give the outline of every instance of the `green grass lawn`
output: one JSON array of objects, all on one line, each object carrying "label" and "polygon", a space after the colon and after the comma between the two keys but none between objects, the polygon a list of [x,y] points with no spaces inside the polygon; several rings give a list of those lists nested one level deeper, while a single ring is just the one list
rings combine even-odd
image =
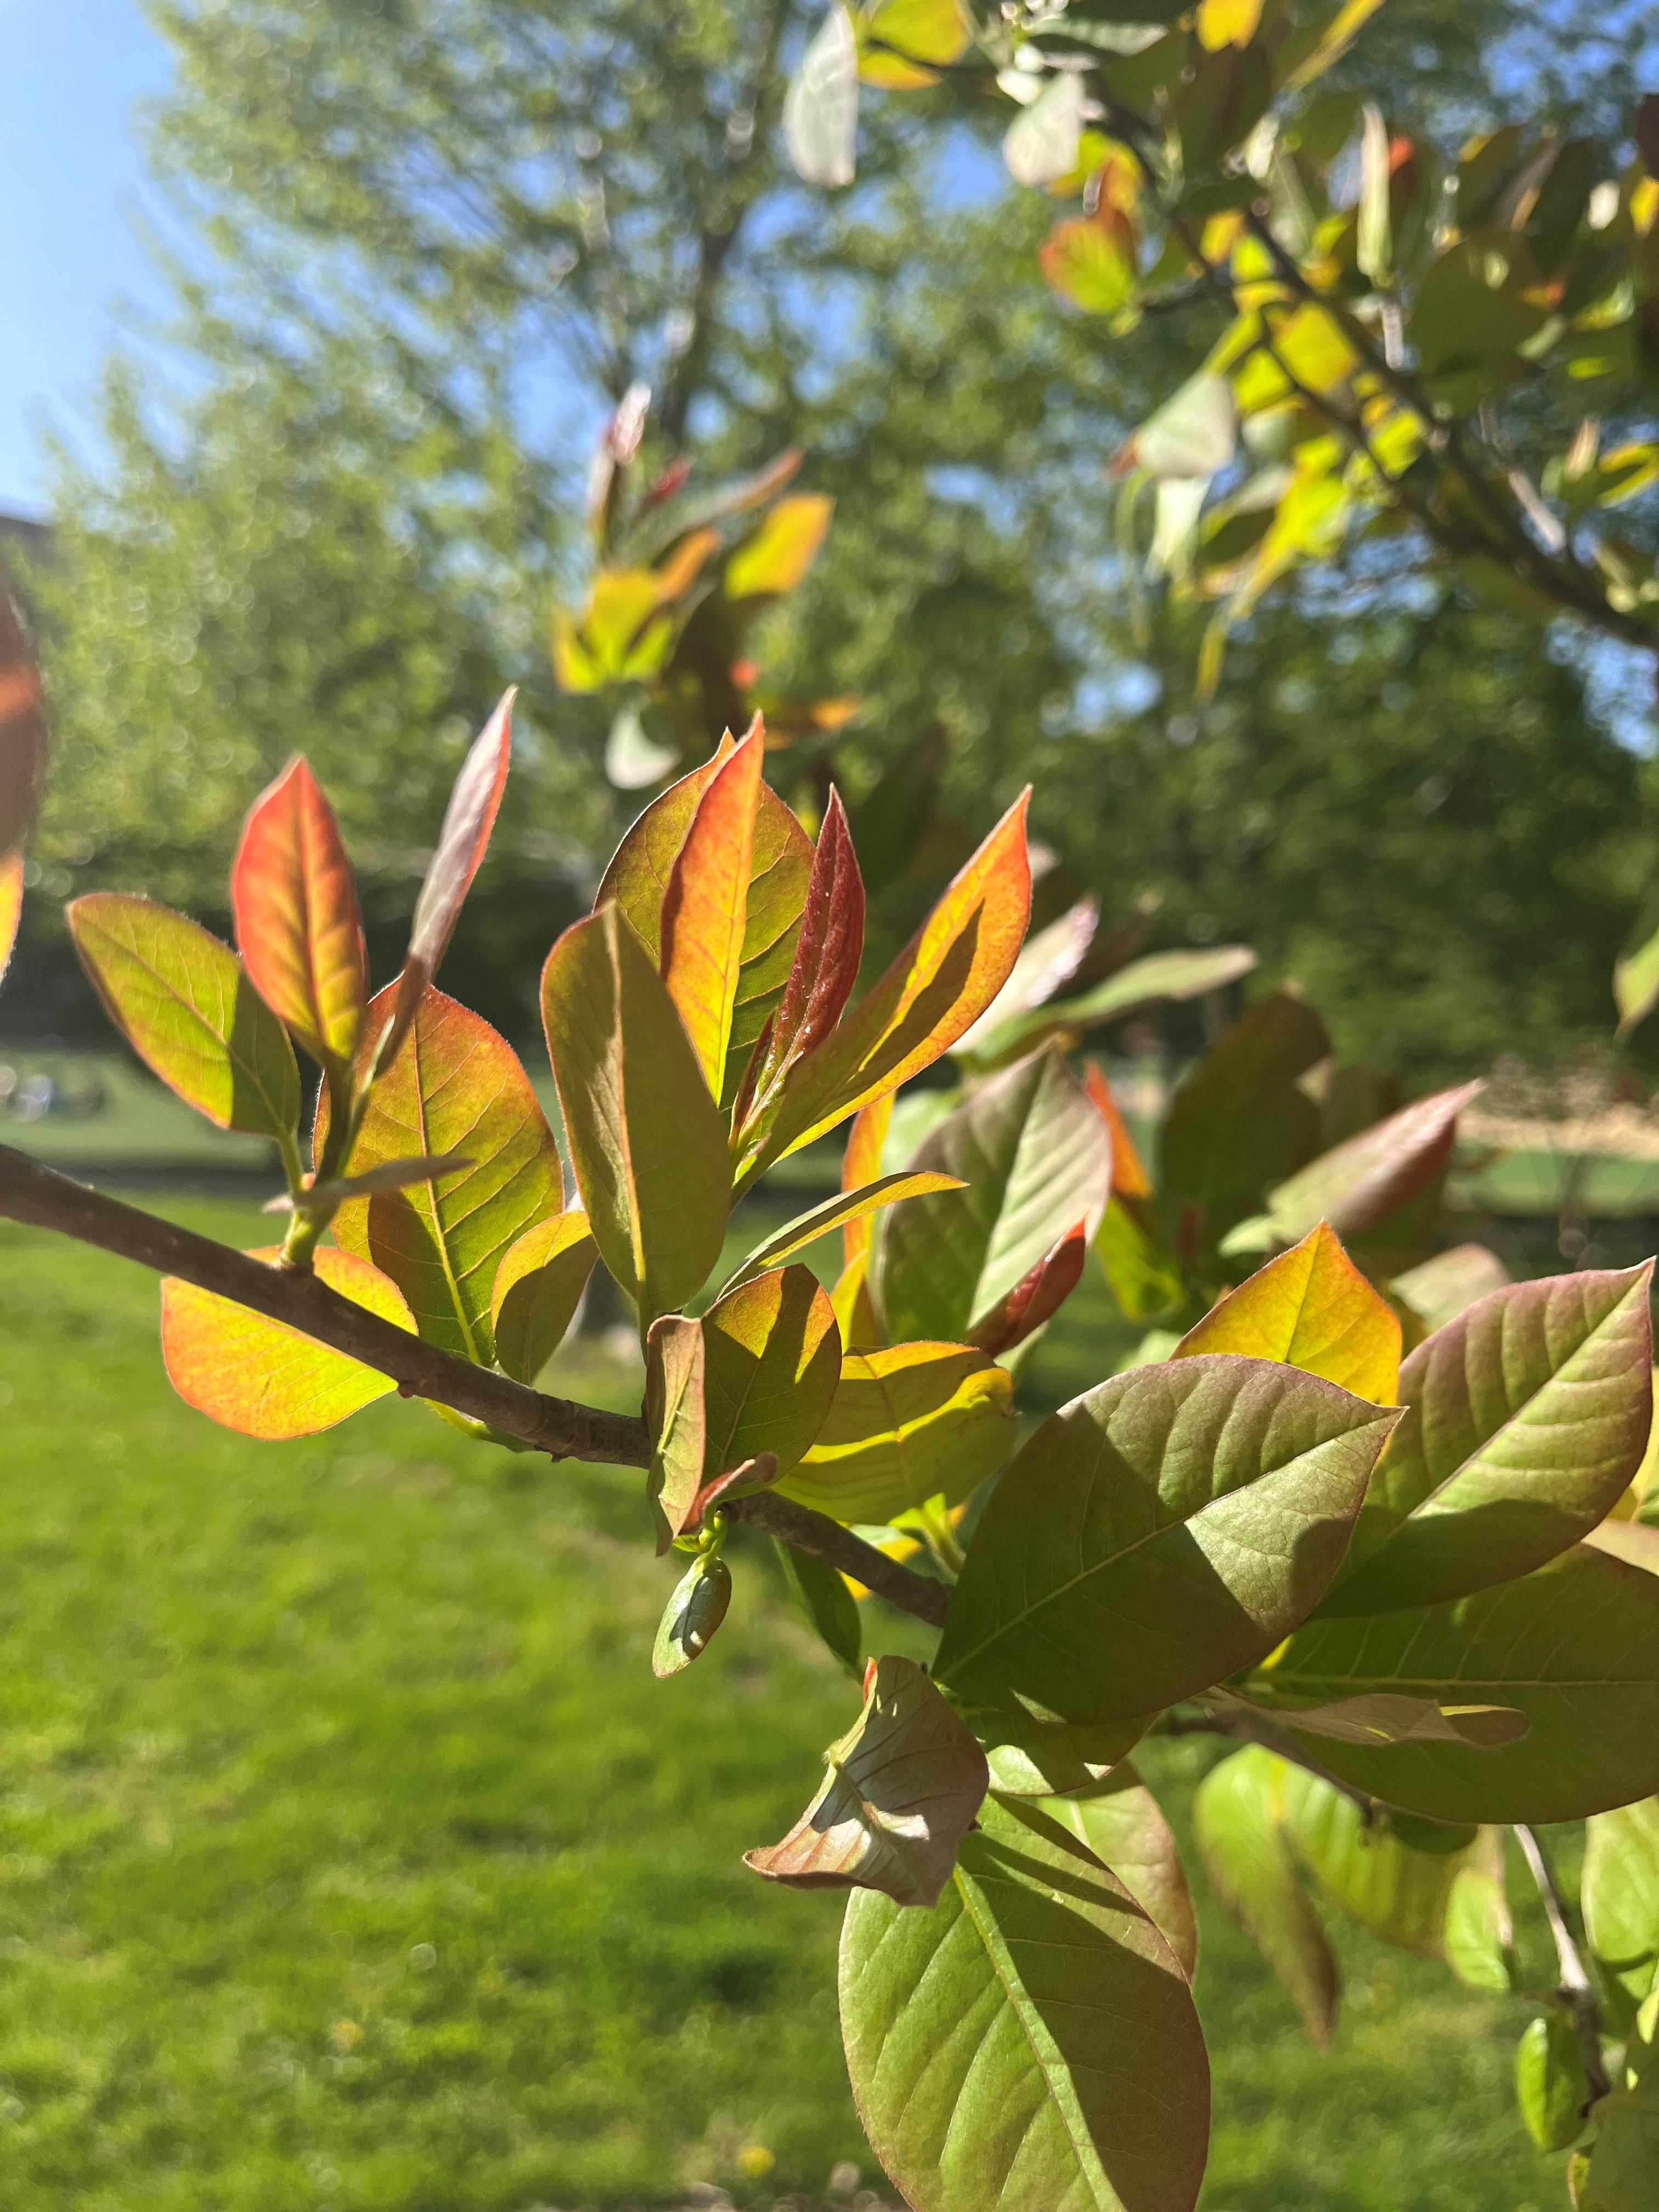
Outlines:
[{"label": "green grass lawn", "polygon": [[[855,1697],[783,1602],[768,1557],[740,1550],[734,1612],[706,1661],[666,1686],[649,1674],[649,1637],[675,1570],[651,1557],[635,1475],[560,1468],[473,1446],[422,1409],[388,1403],[308,1443],[256,1447],[217,1431],[172,1400],[156,1354],[154,1283],[119,1262],[0,1226],[0,2203],[15,2212],[465,2212],[678,2203],[700,2182],[748,2203],[823,2203],[831,2168],[850,2160],[876,2185],[842,2075],[832,1991],[837,1901],[763,1888],[738,1863],[744,1848],[779,1836],[817,1783],[818,1750],[850,1717]],[[1560,2173],[1524,2146],[1507,2086],[1516,2010],[1459,1992],[1442,1971],[1347,1938],[1352,1994],[1334,2052],[1316,2055],[1242,1939],[1210,1913],[1200,1992],[1217,2060],[1217,2120],[1209,2212],[1555,2212]],[[1185,1742],[1146,1762],[1179,1820],[1206,1747]],[[243,1243],[270,1233],[251,1207],[192,1203],[173,1211]],[[1054,1377],[1085,1359],[1099,1309],[1086,1304],[1045,1358]],[[916,1649],[908,1626],[887,1614],[874,1629],[881,1646]],[[565,1387],[628,1389],[589,1360]]]}]

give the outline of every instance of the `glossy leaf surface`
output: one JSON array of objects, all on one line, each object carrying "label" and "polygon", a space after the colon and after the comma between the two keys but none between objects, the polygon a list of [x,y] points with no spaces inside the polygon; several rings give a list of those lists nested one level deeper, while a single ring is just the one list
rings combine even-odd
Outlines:
[{"label": "glossy leaf surface", "polygon": [[900,1171],[857,1189],[843,1192],[790,1220],[747,1255],[724,1288],[726,1291],[798,1255],[826,1235],[864,1219],[900,1200],[957,1190],[963,1187],[959,1177],[936,1171]]},{"label": "glossy leaf surface", "polygon": [[951,1504],[964,1499],[1003,1464],[1018,1431],[1008,1374],[975,1348],[951,1344],[917,1342],[843,1354],[840,1379],[829,1413],[812,1449],[781,1486],[787,1494],[841,1521],[884,1527],[938,1495]]},{"label": "glossy leaf surface", "polygon": [[1151,1917],[1190,1980],[1197,1971],[1200,1932],[1192,1898],[1174,1836],[1158,1802],[1130,1763],[1125,1761],[1094,1792],[1047,1799],[1040,1809],[1087,1846],[1114,1873]]},{"label": "glossy leaf surface", "polygon": [[758,721],[708,781],[674,862],[661,908],[662,975],[717,1102],[721,1092],[739,979],[764,741]]},{"label": "glossy leaf surface", "polygon": [[1208,2068],[1196,2014],[1182,1964],[1125,1885],[1083,1844],[1040,1812],[987,1800],[978,1832],[964,1838],[950,1885],[929,1913],[905,1910],[869,1891],[853,1897],[842,1930],[840,1978],[842,2028],[854,2096],[871,2145],[914,2212],[1191,2212],[1200,2187],[1208,2135]]},{"label": "glossy leaf surface", "polygon": [[665,1315],[652,1323],[646,1339],[645,1418],[651,1443],[651,1456],[647,1473],[647,1499],[652,1511],[659,1556],[691,1522],[703,1478],[706,1438],[704,1395],[705,1340],[701,1323],[681,1315]]},{"label": "glossy leaf surface", "polygon": [[1338,2017],[1340,1988],[1339,1969],[1317,1911],[1304,1882],[1283,1827],[1281,1783],[1285,1763],[1254,1745],[1226,1759],[1206,1774],[1194,1801],[1194,1836],[1211,1886],[1227,1911],[1243,1927],[1292,2000],[1313,2041],[1328,2046]]},{"label": "glossy leaf surface", "polygon": [[179,1097],[217,1126],[293,1144],[301,1101],[298,1068],[287,1032],[255,990],[231,949],[185,917],[147,900],[115,894],[93,894],[71,902],[67,915],[77,951],[112,1018],[147,1065]]},{"label": "glossy leaf surface", "polygon": [[1133,1370],[1091,1390],[1042,1425],[1006,1473],[981,1519],[952,1597],[935,1670],[955,1692],[982,1704],[1025,1703],[1077,1723],[1151,1714],[1262,1657],[1311,1612],[1340,1561],[1364,1486],[1395,1417],[1316,1377],[1271,1363],[1213,1355]]},{"label": "glossy leaf surface", "polygon": [[704,1316],[706,1439],[703,1466],[705,1480],[762,1453],[770,1453],[785,1472],[794,1466],[819,1435],[836,1391],[842,1359],[841,1340],[829,1297],[808,1268],[797,1265],[773,1270],[722,1296]]},{"label": "glossy leaf surface", "polygon": [[1589,1532],[1614,1505],[1642,1462],[1651,1417],[1651,1339],[1648,1267],[1628,1271],[1593,1273],[1511,1285],[1479,1302],[1411,1353],[1401,1372],[1404,1418],[1361,1514],[1349,1566],[1329,1603],[1333,1612],[1364,1613],[1450,1598],[1528,1572]]},{"label": "glossy leaf surface", "polygon": [[[517,1055],[488,1024],[441,991],[426,991],[402,1050],[375,1085],[346,1170],[354,1175],[415,1155],[461,1154],[471,1164],[343,1207],[335,1220],[341,1245],[374,1261],[401,1289],[425,1340],[482,1364],[493,1358],[492,1302],[498,1267],[507,1250],[528,1230],[561,1210],[562,1175],[552,1133]],[[373,1040],[394,999],[396,985],[373,1001],[366,1035]],[[330,1119],[325,1091],[319,1101],[318,1146],[325,1142]]]},{"label": "glossy leaf surface", "polygon": [[1375,1404],[1393,1405],[1398,1397],[1401,1334],[1399,1319],[1349,1260],[1330,1228],[1322,1223],[1290,1251],[1278,1256],[1223,1299],[1182,1340],[1174,1357],[1224,1352],[1280,1361],[1330,1381]]},{"label": "glossy leaf surface", "polygon": [[[169,1379],[184,1401],[226,1428],[263,1440],[285,1440],[326,1430],[398,1388],[392,1379],[289,1328],[178,1279],[167,1277],[161,1285],[161,1343]],[[412,1317],[396,1285],[367,1261],[330,1246],[315,1254],[315,1273],[328,1286],[396,1326],[413,1329]],[[279,1252],[274,1246],[250,1253],[252,1258],[274,1262]]]},{"label": "glossy leaf surface", "polygon": [[654,964],[613,904],[566,931],[549,957],[543,980],[543,1016],[571,1158],[594,1239],[611,1272],[647,1320],[681,1305],[699,1290],[720,1255],[728,1207],[726,1131],[682,1024]]},{"label": "glossy leaf surface", "polygon": [[245,827],[232,871],[231,889],[237,939],[245,968],[255,988],[312,1058],[340,1082],[347,1076],[358,1050],[367,1000],[367,957],[355,879],[331,809],[303,758],[296,758],[255,803]]},{"label": "glossy leaf surface", "polygon": [[532,1383],[567,1334],[598,1255],[586,1216],[579,1210],[556,1212],[524,1232],[501,1256],[491,1291],[491,1327],[497,1364],[514,1379]]},{"label": "glossy leaf surface", "polygon": [[988,1781],[984,1753],[920,1665],[899,1656],[871,1660],[865,1675],[863,1711],[854,1728],[825,1754],[829,1771],[817,1795],[789,1833],[776,1845],[745,1853],[745,1863],[769,1879],[799,1888],[850,1887],[874,1889],[909,1907],[932,1907],[950,1877],[958,1844],[980,1808]]}]

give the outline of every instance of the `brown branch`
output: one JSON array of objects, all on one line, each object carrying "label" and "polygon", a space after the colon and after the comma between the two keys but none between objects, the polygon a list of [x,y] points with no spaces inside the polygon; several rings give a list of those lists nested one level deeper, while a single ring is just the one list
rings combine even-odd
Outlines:
[{"label": "brown branch", "polygon": [[[9,1147],[0,1146],[0,1217],[65,1235],[166,1275],[174,1276],[287,1326],[393,1379],[403,1395],[441,1404],[518,1443],[558,1458],[643,1468],[650,1458],[650,1442],[644,1421],[548,1395],[441,1350],[342,1297],[309,1272],[268,1264],[86,1187]],[[942,1625],[948,1594],[941,1584],[889,1558],[829,1517],[771,1493],[733,1500],[724,1510],[854,1577],[892,1604],[936,1627]]]},{"label": "brown branch", "polygon": [[1560,1995],[1571,2017],[1579,2040],[1591,2104],[1608,2094],[1611,2087],[1601,2052],[1600,2009],[1595,1993],[1567,1919],[1565,1905],[1549,1861],[1533,1827],[1516,1823],[1514,1831],[1538,1889],[1557,1952]]}]

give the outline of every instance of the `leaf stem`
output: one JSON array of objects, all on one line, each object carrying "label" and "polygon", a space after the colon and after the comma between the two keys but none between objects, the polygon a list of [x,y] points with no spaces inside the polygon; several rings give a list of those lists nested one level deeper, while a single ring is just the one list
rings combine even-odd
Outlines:
[{"label": "leaf stem", "polygon": [[1571,2015],[1581,2046],[1590,2104],[1610,2094],[1611,2085],[1602,2057],[1600,2008],[1596,1995],[1569,1923],[1565,1901],[1551,1863],[1533,1826],[1516,1823],[1514,1832],[1540,1894],[1558,1956],[1560,1997]]}]

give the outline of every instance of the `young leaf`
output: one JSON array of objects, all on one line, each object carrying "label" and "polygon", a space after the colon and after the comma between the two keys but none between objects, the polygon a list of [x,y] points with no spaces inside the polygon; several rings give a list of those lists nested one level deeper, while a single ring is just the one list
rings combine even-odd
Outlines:
[{"label": "young leaf", "polygon": [[864,1188],[842,1193],[790,1220],[747,1255],[723,1288],[722,1296],[799,1253],[823,1237],[905,1199],[961,1189],[961,1179],[940,1172],[896,1172]]},{"label": "young leaf", "polygon": [[1325,1153],[1270,1193],[1267,1209],[1278,1236],[1287,1241],[1307,1235],[1322,1218],[1340,1237],[1355,1238],[1376,1227],[1428,1186],[1447,1164],[1455,1142],[1459,1115],[1484,1086],[1476,1081],[1418,1102]]},{"label": "young leaf", "polygon": [[585,1213],[574,1209],[556,1213],[525,1231],[503,1254],[497,1267],[491,1294],[491,1328],[497,1364],[513,1379],[532,1384],[567,1334],[598,1255]]},{"label": "young leaf", "polygon": [[1328,1225],[1322,1223],[1290,1251],[1281,1255],[1222,1299],[1182,1340],[1175,1358],[1202,1352],[1231,1352],[1281,1361],[1334,1382],[1376,1404],[1392,1405],[1398,1400],[1401,1333],[1398,1318],[1351,1262]]},{"label": "young leaf", "polygon": [[647,1470],[647,1495],[655,1527],[658,1553],[660,1556],[690,1522],[704,1475],[706,1425],[704,1399],[705,1340],[701,1323],[682,1315],[664,1315],[653,1322],[647,1334],[645,1416],[653,1452]]},{"label": "young leaf", "polygon": [[1565,2010],[1559,2008],[1532,2021],[1523,2032],[1516,2055],[1516,2085],[1517,2100],[1527,2130],[1539,2149],[1551,2154],[1568,2148],[1584,2130],[1584,2109],[1590,2098],[1583,2052],[1575,2027]]},{"label": "young leaf", "polygon": [[955,1175],[968,1186],[960,1193],[915,1202],[883,1222],[872,1291],[887,1334],[896,1341],[918,1337],[964,1340],[977,1334],[1080,1220],[1085,1242],[1095,1235],[1110,1194],[1110,1157],[1105,1125],[1082,1086],[1057,1053],[1043,1053],[1014,1066],[980,1088],[933,1130],[915,1154],[914,1166]]},{"label": "young leaf", "polygon": [[511,759],[511,714],[517,691],[507,690],[470,750],[453,787],[435,848],[417,899],[404,968],[397,986],[392,1026],[378,1049],[378,1064],[385,1067],[395,1057],[411,1024],[422,994],[435,977],[465,897],[486,851],[500,806]]},{"label": "young leaf", "polygon": [[547,1040],[574,1173],[596,1243],[611,1272],[647,1321],[678,1307],[697,1291],[719,1257],[724,1239],[729,1191],[726,1127],[665,987],[644,949],[612,903],[564,932],[549,956],[541,986]]},{"label": "young leaf", "polygon": [[704,1316],[706,1437],[703,1466],[704,1480],[760,1454],[771,1454],[785,1472],[794,1466],[818,1436],[835,1396],[841,1367],[841,1342],[830,1300],[808,1268],[797,1265],[770,1272],[720,1297]]},{"label": "young leaf", "polygon": [[1411,1309],[1430,1332],[1440,1329],[1482,1297],[1508,1284],[1511,1279],[1501,1261],[1486,1246],[1471,1243],[1450,1249],[1393,1278],[1389,1289]]},{"label": "young leaf", "polygon": [[[336,1237],[345,1249],[373,1260],[404,1291],[422,1339],[482,1365],[493,1359],[492,1295],[501,1256],[527,1230],[560,1211],[562,1175],[552,1133],[517,1055],[489,1024],[441,992],[428,988],[418,1003],[409,1042],[374,1085],[345,1170],[353,1176],[418,1155],[462,1155],[467,1164],[343,1206],[335,1220]],[[377,994],[369,1009],[361,1067],[392,1012],[398,985]],[[319,1097],[315,1146],[319,1158],[331,1122],[326,1090]]]},{"label": "young leaf", "polygon": [[1288,993],[1277,993],[1255,1005],[1180,1084],[1163,1130],[1158,1182],[1161,1216],[1173,1228],[1193,1208],[1200,1237],[1217,1239],[1244,1216],[1259,1211],[1264,1193],[1315,1153],[1318,1134],[1317,1109],[1297,1079],[1330,1053],[1329,1039],[1316,1012]]},{"label": "young leaf", "polygon": [[780,1471],[775,1455],[765,1451],[702,1483],[685,1524],[685,1532],[694,1532],[702,1527],[711,1514],[719,1514],[725,1501],[755,1494],[775,1483]]},{"label": "young leaf", "polygon": [[15,946],[21,917],[23,887],[23,855],[20,849],[0,861],[0,981],[4,979]]},{"label": "young leaf", "polygon": [[405,1188],[413,1183],[464,1170],[473,1164],[469,1157],[458,1152],[438,1155],[418,1155],[383,1164],[358,1175],[314,1182],[296,1197],[285,1192],[267,1201],[261,1210],[265,1212],[296,1212],[331,1216],[341,1204]]},{"label": "young leaf", "polygon": [[798,493],[780,501],[763,517],[751,536],[734,550],[726,563],[721,585],[726,599],[735,600],[783,595],[795,589],[810,570],[827,534],[834,511],[834,500],[822,494]]},{"label": "young leaf", "polygon": [[964,1838],[950,1885],[930,1912],[909,1911],[869,1890],[854,1893],[842,1928],[840,1980],[843,2036],[858,2112],[872,2148],[914,2212],[1190,2212],[1200,2190],[1209,2128],[1208,2068],[1197,2015],[1180,1961],[1125,1885],[1088,1848],[1037,1809],[987,1800],[978,1831]]},{"label": "young leaf", "polygon": [[1012,178],[1022,185],[1045,185],[1067,175],[1078,167],[1078,154],[1086,88],[1081,76],[1069,72],[1052,75],[1038,97],[1011,124],[1003,139],[1004,158]]},{"label": "young leaf", "polygon": [[855,986],[862,953],[865,921],[864,888],[838,792],[832,788],[813,857],[793,955],[782,998],[759,1047],[752,1083],[746,1080],[744,1108],[737,1118],[740,1127],[752,1110],[763,1110],[787,1070],[831,1032]]},{"label": "young leaf", "polygon": [[817,1442],[781,1486],[785,1494],[845,1522],[885,1526],[941,1495],[948,1505],[964,1499],[1002,1465],[1018,1431],[1010,1377],[978,1350],[959,1345],[921,1342],[843,1354],[840,1382]]},{"label": "young leaf", "polygon": [[970,1340],[991,1355],[999,1358],[1030,1339],[1046,1324],[1079,1283],[1089,1247],[1087,1218],[1077,1223],[969,1332]]},{"label": "young leaf", "polygon": [[787,92],[783,110],[783,127],[791,161],[805,183],[837,189],[851,184],[854,177],[859,92],[857,39],[849,9],[838,0],[833,0],[822,24],[808,46]]},{"label": "young leaf", "polygon": [[238,944],[245,968],[256,989],[334,1085],[342,1111],[347,1080],[360,1042],[367,1000],[367,957],[355,881],[331,809],[303,757],[296,757],[255,804],[248,817],[232,869],[231,896]]},{"label": "young leaf", "polygon": [[1174,1837],[1157,1801],[1127,1759],[1095,1791],[1051,1798],[1040,1809],[1084,1844],[1127,1887],[1168,1942],[1189,1981],[1196,1972],[1200,1936],[1193,1901]]},{"label": "young leaf", "polygon": [[1650,1797],[1592,1817],[1587,1824],[1580,1897],[1588,1940],[1605,1972],[1637,2006],[1646,2001],[1659,1975],[1659,1798]]},{"label": "young leaf", "polygon": [[20,849],[38,813],[45,783],[48,736],[40,679],[9,599],[0,589],[0,860],[5,860]]},{"label": "young leaf", "polygon": [[1081,1727],[1037,1719],[1018,1708],[998,1709],[972,1706],[961,1709],[987,1753],[994,1789],[1001,1796],[1053,1799],[1073,1795],[1089,1796],[1100,1789],[1146,1732],[1140,1721]]},{"label": "young leaf", "polygon": [[661,1680],[682,1671],[701,1656],[726,1615],[733,1586],[729,1568],[722,1557],[714,1554],[696,1558],[674,1590],[662,1616],[653,1644],[652,1662],[653,1674]]},{"label": "young leaf", "polygon": [[1021,797],[957,876],[915,938],[878,981],[784,1078],[775,1117],[758,1121],[739,1160],[740,1178],[747,1182],[762,1168],[811,1142],[863,1106],[896,1089],[947,1052],[1000,991],[1013,964],[1029,920],[1030,883],[1024,830],[1029,793]]},{"label": "young leaf", "polygon": [[857,1723],[825,1754],[829,1771],[817,1796],[787,1836],[774,1846],[745,1853],[745,1864],[769,1879],[798,1888],[866,1888],[882,1892],[904,1905],[931,1907],[950,1877],[958,1844],[980,1808],[988,1783],[985,1757],[970,1733],[917,1664],[903,1657],[888,1656],[869,1662],[864,1679],[864,1707]]},{"label": "young leaf", "polygon": [[846,1265],[831,1290],[831,1300],[845,1352],[863,1351],[882,1347],[882,1336],[868,1293],[866,1260],[862,1255]]},{"label": "young leaf", "polygon": [[1078,902],[1055,921],[1028,937],[1001,991],[986,1011],[958,1042],[956,1049],[957,1058],[974,1059],[981,1045],[996,1031],[1047,1001],[1074,975],[1093,944],[1099,922],[1099,902],[1091,896]]},{"label": "young leaf", "polygon": [[[398,1388],[390,1378],[295,1330],[178,1279],[166,1278],[161,1285],[161,1344],[169,1380],[185,1402],[225,1427],[262,1440],[285,1440],[326,1430]],[[364,1259],[325,1246],[314,1254],[314,1272],[329,1287],[398,1327],[413,1330],[413,1319],[396,1285]],[[248,1257],[274,1262],[278,1247],[253,1250]]]},{"label": "young leaf", "polygon": [[[851,1122],[843,1157],[841,1186],[843,1195],[867,1188],[880,1179],[883,1157],[890,1125],[896,1094],[890,1091],[860,1110]],[[854,1215],[843,1226],[843,1257],[847,1268],[868,1259],[873,1240],[873,1224],[863,1215]]]},{"label": "young leaf", "polygon": [[1494,1747],[1424,1742],[1364,1747],[1322,1735],[1311,1741],[1322,1763],[1340,1779],[1390,1804],[1434,1820],[1502,1823],[1560,1821],[1584,1817],[1659,1791],[1659,1577],[1581,1545],[1528,1576],[1449,1603],[1353,1619],[1318,1620],[1296,1633],[1270,1672],[1277,1699],[1318,1703],[1386,1692],[1453,1706],[1475,1702],[1517,1709],[1532,1724],[1525,1737]]},{"label": "young leaf", "polygon": [[1335,2026],[1340,2001],[1340,1972],[1317,1911],[1307,1892],[1281,1826],[1281,1783],[1286,1763],[1258,1747],[1250,1747],[1222,1761],[1203,1778],[1194,1804],[1195,1841],[1211,1885],[1223,1905],[1247,1931],[1295,2004],[1311,2038],[1322,2048],[1328,2047]]},{"label": "young leaf", "polygon": [[1133,1370],[1097,1387],[1048,1419],[1025,1444],[990,1499],[953,1592],[935,1669],[954,1694],[991,1705],[1018,1700],[1077,1723],[1133,1717],[1170,1705],[1264,1656],[1312,1611],[1340,1561],[1366,1481],[1396,1418],[1314,1376],[1267,1362],[1214,1355]]},{"label": "young leaf", "polygon": [[662,975],[717,1103],[722,1088],[739,978],[764,741],[759,718],[710,780],[701,798],[670,876],[661,909]]},{"label": "young leaf", "polygon": [[272,1138],[293,1155],[301,1104],[299,1071],[287,1032],[248,980],[234,953],[191,921],[149,900],[115,894],[91,894],[71,902],[66,912],[77,951],[110,1016],[148,1066],[183,1099],[218,1127]]},{"label": "young leaf", "polygon": [[1589,1273],[1509,1286],[1480,1301],[1410,1354],[1401,1370],[1401,1395],[1406,1414],[1359,1518],[1348,1568],[1327,1603],[1333,1613],[1370,1613],[1450,1599],[1527,1573],[1588,1534],[1613,1509],[1642,1462],[1652,1415],[1651,1335],[1649,1306],[1650,1265],[1626,1272]]},{"label": "young leaf", "polygon": [[855,1679],[862,1679],[862,1632],[858,1604],[841,1573],[814,1556],[800,1553],[775,1540],[779,1565],[790,1594],[833,1656]]}]

